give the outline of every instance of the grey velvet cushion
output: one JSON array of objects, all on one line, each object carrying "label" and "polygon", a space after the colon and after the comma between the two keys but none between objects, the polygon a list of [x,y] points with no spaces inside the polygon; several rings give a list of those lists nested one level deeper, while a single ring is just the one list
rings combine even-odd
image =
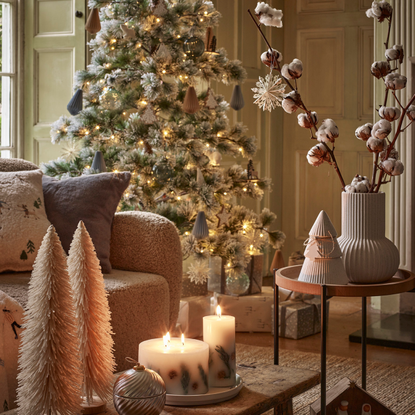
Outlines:
[{"label": "grey velvet cushion", "polygon": [[93,241],[101,266],[103,273],[111,273],[111,265],[109,259],[112,221],[119,202],[122,195],[129,183],[131,175],[127,172],[121,173],[104,173],[89,175],[61,180],[57,180],[47,176],[43,176],[43,187],[45,206],[48,219],[54,225],[62,243],[64,250],[68,253],[73,235],[80,220],[83,221]]}]

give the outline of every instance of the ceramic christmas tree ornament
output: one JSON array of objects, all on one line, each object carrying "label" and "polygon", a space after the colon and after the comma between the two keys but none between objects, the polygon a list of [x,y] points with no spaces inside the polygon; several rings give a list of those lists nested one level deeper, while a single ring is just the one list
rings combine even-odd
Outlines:
[{"label": "ceramic christmas tree ornament", "polygon": [[200,108],[199,102],[196,93],[195,89],[193,86],[189,86],[189,87],[186,93],[183,104],[183,109],[185,113],[189,114],[193,114],[197,112]]},{"label": "ceramic christmas tree ornament", "polygon": [[230,103],[231,108],[232,108],[237,111],[243,108],[245,104],[240,85],[235,85],[232,95]]},{"label": "ceramic christmas tree ornament", "polygon": [[209,235],[209,231],[204,211],[199,211],[196,219],[192,234],[196,239],[201,239],[205,238]]},{"label": "ceramic christmas tree ornament", "polygon": [[168,48],[165,44],[161,43],[156,53],[157,55],[160,59],[164,59],[165,61],[170,62],[172,61],[172,57],[170,52]]},{"label": "ceramic christmas tree ornament", "polygon": [[301,281],[318,284],[333,284],[344,285],[348,283],[347,275],[341,257],[341,252],[337,240],[337,233],[330,219],[325,211],[321,211],[310,231],[309,238],[305,252],[305,259],[298,279]]},{"label": "ceramic christmas tree ornament", "polygon": [[154,111],[152,106],[149,103],[146,108],[144,112],[141,117],[141,119],[144,123],[145,124],[149,125],[153,124],[158,121],[157,117]]},{"label": "ceramic christmas tree ornament", "polygon": [[67,106],[67,109],[70,114],[74,116],[78,114],[82,109],[83,99],[83,93],[82,89],[77,89],[77,90],[69,102]]},{"label": "ceramic christmas tree ornament", "polygon": [[88,17],[88,19],[86,23],[85,28],[89,33],[94,34],[98,33],[101,29],[101,25],[99,15],[99,9],[95,8],[93,9],[92,9]]},{"label": "ceramic christmas tree ornament", "polygon": [[200,188],[206,184],[205,180],[203,176],[203,174],[200,168],[198,168],[197,171],[197,178],[196,180],[199,187]]},{"label": "ceramic christmas tree ornament", "polygon": [[212,89],[210,88],[208,88],[207,94],[204,101],[205,103],[205,107],[212,110],[216,108],[217,106],[217,102],[214,94]]},{"label": "ceramic christmas tree ornament", "polygon": [[164,0],[152,0],[151,3],[151,9],[153,14],[158,17],[162,17],[166,14],[167,10],[166,6],[165,5]]},{"label": "ceramic christmas tree ornament", "polygon": [[96,172],[101,172],[99,173],[106,172],[107,172],[107,170],[105,162],[103,155],[101,151],[96,151],[94,157],[91,167],[91,169],[95,171]]}]

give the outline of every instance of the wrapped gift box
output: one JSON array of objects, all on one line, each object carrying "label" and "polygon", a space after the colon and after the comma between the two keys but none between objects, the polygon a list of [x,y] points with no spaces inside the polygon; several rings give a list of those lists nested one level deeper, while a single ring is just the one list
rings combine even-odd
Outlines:
[{"label": "wrapped gift box", "polygon": [[182,289],[181,298],[185,298],[197,296],[207,296],[208,292],[208,284],[206,280],[206,282],[201,284],[197,284],[191,281],[187,275],[186,274],[183,276],[182,283]]},{"label": "wrapped gift box", "polygon": [[[298,300],[292,300],[284,301],[279,304],[280,317],[279,318],[279,335],[282,337],[294,339],[298,339],[315,334],[320,333],[321,329],[321,301],[319,296],[309,299],[300,301]],[[273,334],[274,314],[274,307],[273,304],[271,308],[272,328],[272,332]],[[329,309],[329,301],[327,304],[327,312]]]},{"label": "wrapped gift box", "polygon": [[211,314],[211,296],[195,296],[193,297],[188,297],[180,301],[180,305],[178,318],[176,328],[179,333],[184,333],[185,337],[190,338],[194,338],[203,336],[203,317]]}]

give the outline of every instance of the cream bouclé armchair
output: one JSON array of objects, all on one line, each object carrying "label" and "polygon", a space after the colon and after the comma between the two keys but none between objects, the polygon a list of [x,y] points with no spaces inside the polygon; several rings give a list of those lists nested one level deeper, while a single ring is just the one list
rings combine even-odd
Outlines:
[{"label": "cream boucl\u00e9 armchair", "polygon": [[[179,309],[182,279],[182,256],[179,236],[173,223],[161,216],[152,213],[133,211],[116,213],[112,225],[110,260],[113,269],[111,274],[103,274],[111,313],[114,343],[114,352],[118,371],[124,370],[132,366],[125,361],[126,356],[138,359],[138,344],[147,339],[160,337],[175,326]],[[31,273],[27,272],[12,273],[0,273],[0,289],[20,303],[25,308],[27,303],[28,285]],[[31,162],[15,159],[0,159],[0,171],[34,170],[39,168]]]}]

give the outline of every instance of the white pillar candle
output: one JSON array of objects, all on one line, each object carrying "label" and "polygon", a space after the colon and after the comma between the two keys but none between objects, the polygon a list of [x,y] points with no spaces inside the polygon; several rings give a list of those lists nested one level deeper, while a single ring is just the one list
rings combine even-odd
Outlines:
[{"label": "white pillar candle", "polygon": [[181,338],[171,338],[166,347],[163,339],[154,339],[145,341],[139,344],[139,362],[147,368],[151,369],[159,373],[165,382],[167,394],[186,395],[204,394],[208,392],[208,372],[209,348],[207,344],[201,341],[193,339],[186,339],[183,343]]},{"label": "white pillar candle", "polygon": [[209,365],[209,387],[221,387],[234,386],[236,382],[235,342],[235,317],[231,316],[225,316],[221,315],[219,310],[219,315],[203,317],[203,339],[209,346],[209,354],[210,358]]}]

